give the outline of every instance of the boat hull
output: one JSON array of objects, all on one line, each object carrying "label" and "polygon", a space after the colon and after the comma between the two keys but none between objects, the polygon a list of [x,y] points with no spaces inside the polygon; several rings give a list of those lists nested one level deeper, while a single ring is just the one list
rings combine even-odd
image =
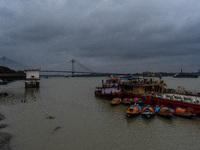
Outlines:
[{"label": "boat hull", "polygon": [[190,114],[173,114],[179,117],[190,118],[191,118],[196,115]]},{"label": "boat hull", "polygon": [[109,94],[103,94],[100,92],[95,91],[95,96],[100,98],[105,99],[111,100],[116,97],[123,97],[123,94],[122,93],[118,94],[117,93]]},{"label": "boat hull", "polygon": [[141,114],[143,117],[150,118],[154,116],[156,114],[154,113],[150,113],[142,112]]},{"label": "boat hull", "polygon": [[166,118],[172,118],[173,116],[173,114],[168,115],[170,114],[162,114],[158,113],[159,116]]},{"label": "boat hull", "polygon": [[191,118],[195,115],[193,114],[192,114],[190,110],[183,108],[178,107],[178,109],[177,107],[174,111],[174,115],[181,117],[190,118]]},{"label": "boat hull", "polygon": [[139,115],[141,113],[126,113],[126,116],[129,117],[134,117]]}]

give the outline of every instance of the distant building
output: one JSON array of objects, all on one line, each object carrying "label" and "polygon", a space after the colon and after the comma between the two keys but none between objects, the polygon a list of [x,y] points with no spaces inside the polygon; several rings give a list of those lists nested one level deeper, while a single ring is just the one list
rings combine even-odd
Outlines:
[{"label": "distant building", "polygon": [[39,69],[33,69],[31,70],[25,70],[26,76],[25,84],[25,88],[39,88],[39,79],[40,81]]}]

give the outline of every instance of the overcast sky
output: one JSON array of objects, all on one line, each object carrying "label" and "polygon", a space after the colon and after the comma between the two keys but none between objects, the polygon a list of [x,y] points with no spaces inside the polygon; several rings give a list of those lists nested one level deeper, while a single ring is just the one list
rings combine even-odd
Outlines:
[{"label": "overcast sky", "polygon": [[26,65],[44,69],[61,64],[68,63],[72,58],[94,71],[107,72],[120,72],[131,73],[147,71],[160,72],[160,71],[169,72],[179,72],[182,67],[184,72],[193,71],[197,71],[200,67],[200,0],[0,0],[0,55],[9,58]]}]

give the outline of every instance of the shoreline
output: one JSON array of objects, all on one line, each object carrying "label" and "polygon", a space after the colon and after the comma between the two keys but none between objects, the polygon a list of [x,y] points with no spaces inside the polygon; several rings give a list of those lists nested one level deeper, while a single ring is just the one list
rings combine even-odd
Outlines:
[{"label": "shoreline", "polygon": [[[2,132],[0,132],[0,150],[11,150],[9,146],[9,142],[12,137],[12,135],[8,133]],[[1,124],[0,122],[0,129],[3,128],[4,128],[8,125],[4,124]],[[4,119],[5,119],[4,114],[3,116],[0,112],[0,121]]]}]

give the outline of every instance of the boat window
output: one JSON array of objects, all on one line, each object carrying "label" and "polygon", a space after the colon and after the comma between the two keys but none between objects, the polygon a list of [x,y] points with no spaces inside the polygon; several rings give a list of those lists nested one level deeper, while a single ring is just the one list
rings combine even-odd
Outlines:
[{"label": "boat window", "polygon": [[138,92],[139,90],[139,88],[137,87],[133,87],[133,91]]},{"label": "boat window", "polygon": [[113,80],[113,83],[118,83],[118,80]]},{"label": "boat window", "polygon": [[152,89],[151,87],[145,87],[145,93],[151,93]]},{"label": "boat window", "polygon": [[124,89],[127,90],[132,90],[132,86],[124,86]]}]

